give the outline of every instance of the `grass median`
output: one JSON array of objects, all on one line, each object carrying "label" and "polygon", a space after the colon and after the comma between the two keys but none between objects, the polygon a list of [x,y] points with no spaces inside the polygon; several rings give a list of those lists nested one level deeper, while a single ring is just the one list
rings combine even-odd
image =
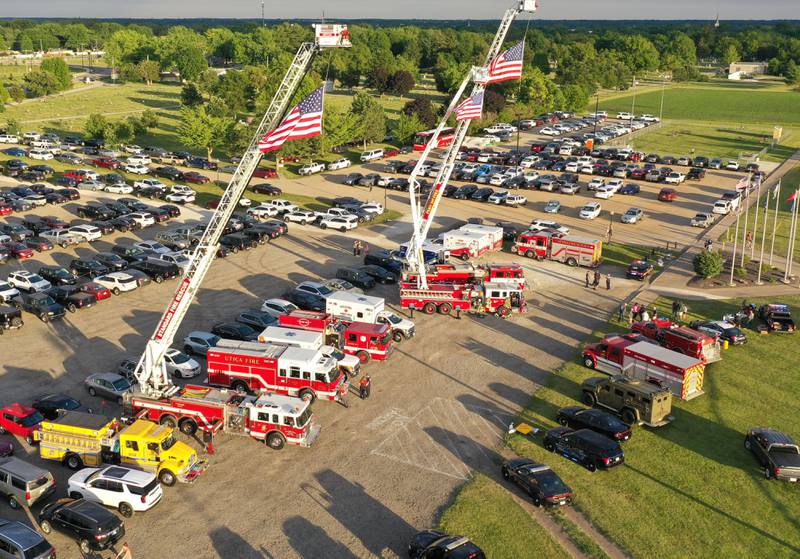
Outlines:
[{"label": "grass median", "polygon": [[[551,465],[576,491],[576,505],[593,523],[634,557],[649,558],[718,557],[797,557],[800,552],[799,492],[788,484],[766,480],[752,455],[743,448],[744,433],[752,426],[769,425],[800,439],[800,418],[795,411],[800,389],[796,380],[798,351],[796,335],[760,335],[750,330],[748,344],[727,350],[722,361],[706,367],[705,394],[689,402],[674,401],[674,423],[658,429],[636,428],[633,438],[625,444],[626,464],[610,471],[592,473],[542,449],[540,437],[511,436],[508,443],[517,453]],[[536,392],[521,419],[545,429],[555,426],[555,414],[559,407],[580,404],[580,384],[585,378],[598,375],[575,360],[550,376],[544,387]],[[718,318],[739,308],[741,300],[688,302],[689,318]],[[627,328],[611,321],[594,338]],[[659,299],[659,308],[668,315],[670,299]],[[797,308],[800,304],[800,296],[781,300]],[[771,299],[752,302],[775,302]]]}]

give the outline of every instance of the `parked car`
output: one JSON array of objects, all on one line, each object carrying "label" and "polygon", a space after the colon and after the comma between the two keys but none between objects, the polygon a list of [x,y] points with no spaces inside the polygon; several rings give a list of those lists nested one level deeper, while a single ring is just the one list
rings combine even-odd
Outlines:
[{"label": "parked car", "polygon": [[347,267],[339,268],[336,272],[336,278],[345,280],[354,285],[363,289],[371,289],[375,287],[376,283],[376,279],[364,271],[358,269]]},{"label": "parked car", "polygon": [[567,427],[557,427],[546,432],[543,443],[546,450],[557,453],[593,472],[598,469],[608,469],[624,463],[624,454],[618,442],[589,429],[574,430]]},{"label": "parked car", "polygon": [[199,331],[192,331],[183,339],[183,351],[187,356],[198,355],[205,355],[210,348],[216,347],[220,339],[220,337],[209,332]]},{"label": "parked car", "polygon": [[84,468],[72,475],[69,479],[67,485],[67,491],[71,498],[84,499],[118,510],[123,517],[129,518],[136,512],[143,512],[151,509],[160,501],[163,495],[163,490],[156,475],[152,473],[116,465],[99,468]]},{"label": "parked car", "polygon": [[80,309],[90,308],[98,302],[96,296],[82,291],[79,286],[73,285],[63,285],[51,288],[48,294],[59,304],[65,307],[71,314]]},{"label": "parked car", "polygon": [[325,311],[326,307],[325,297],[304,291],[292,290],[284,295],[287,300],[295,305],[300,309],[321,312]]},{"label": "parked car", "polygon": [[[21,310],[13,307],[5,306],[0,306],[0,335],[4,333],[7,330],[18,329],[22,327],[24,323]],[[2,456],[1,452],[0,456]]]},{"label": "parked car", "polygon": [[115,295],[120,295],[121,293],[135,290],[138,286],[136,278],[123,271],[115,271],[110,273],[98,276],[93,280],[98,284],[108,289]]},{"label": "parked car", "polygon": [[550,467],[526,458],[514,458],[505,462],[501,469],[502,476],[505,480],[513,482],[530,496],[535,506],[555,507],[571,504],[574,497],[574,492]]},{"label": "parked car", "polygon": [[691,226],[696,227],[707,227],[712,224],[714,220],[714,215],[707,213],[698,213],[691,218],[690,222]]},{"label": "parked car", "polygon": [[727,342],[732,345],[741,345],[747,343],[747,337],[746,333],[734,324],[730,322],[722,320],[718,321],[697,320],[690,323],[690,328],[709,334]]},{"label": "parked car", "polygon": [[582,219],[595,219],[600,215],[601,211],[601,205],[597,202],[589,202],[583,206],[579,212],[579,217]]},{"label": "parked car", "polygon": [[44,292],[50,289],[51,283],[38,275],[24,270],[19,270],[10,273],[7,278],[7,283],[11,286],[21,291],[33,293],[38,292]]},{"label": "parked car", "polygon": [[12,304],[17,308],[35,315],[43,322],[47,322],[62,318],[66,312],[63,306],[55,302],[51,296],[47,293],[32,293],[22,292],[11,300]]},{"label": "parked car", "polygon": [[138,270],[145,273],[157,283],[161,283],[166,279],[172,279],[182,275],[180,268],[176,265],[171,263],[147,259],[145,260],[131,262],[126,272],[130,274],[130,269]]},{"label": "parked car", "polygon": [[672,188],[662,188],[658,194],[658,200],[666,202],[670,202],[674,201],[677,197],[677,191]]},{"label": "parked car", "polygon": [[277,320],[271,313],[256,309],[250,309],[241,312],[236,318],[236,322],[246,325],[257,330],[262,330],[267,327],[277,324]]},{"label": "parked car", "polygon": [[131,390],[131,384],[129,380],[116,373],[107,372],[105,373],[94,373],[89,375],[85,380],[84,385],[90,395],[100,397],[114,401],[119,404],[122,404],[123,396]]},{"label": "parked car", "polygon": [[211,331],[214,334],[224,339],[230,339],[242,341],[258,341],[258,332],[248,325],[237,322],[229,322],[227,323],[219,323],[214,326]]},{"label": "parked car", "polygon": [[0,434],[9,434],[18,436],[24,439],[29,444],[33,444],[34,440],[34,433],[39,429],[40,423],[45,419],[36,409],[19,403],[14,403],[5,406],[0,409]]},{"label": "parked car", "polygon": [[621,217],[621,223],[633,224],[637,223],[644,218],[644,212],[641,208],[632,207],[627,210]]},{"label": "parked car", "polygon": [[77,399],[62,393],[49,393],[41,395],[34,399],[31,405],[36,410],[41,413],[44,418],[48,420],[53,420],[59,417],[61,412],[72,411],[83,411],[92,414],[92,410],[84,407]]},{"label": "parked car", "polygon": [[364,265],[357,268],[360,271],[369,275],[376,281],[383,284],[396,283],[398,280],[398,275],[378,265]]},{"label": "parked car", "polygon": [[426,530],[415,535],[408,546],[408,558],[413,559],[486,559],[484,552],[466,537],[449,535],[436,530]]},{"label": "parked car", "polygon": [[794,333],[796,328],[790,312],[790,308],[787,304],[773,303],[761,305],[758,310],[758,316],[765,324],[768,332],[773,332]]},{"label": "parked car", "polygon": [[279,299],[273,298],[265,301],[262,305],[261,310],[271,315],[277,319],[280,315],[288,314],[293,311],[299,308],[293,303],[284,299]]},{"label": "parked car", "polygon": [[78,540],[80,549],[84,556],[89,556],[94,551],[103,551],[113,546],[123,539],[125,534],[124,524],[118,517],[100,505],[83,499],[76,500],[67,498],[63,498],[44,507],[38,515],[39,525],[44,534],[50,534],[54,529],[62,532]]},{"label": "parked car", "polygon": [[0,549],[7,553],[7,558],[56,559],[56,550],[47,540],[36,531],[24,524],[19,522],[0,518]]},{"label": "parked car", "polygon": [[620,442],[629,440],[632,435],[632,431],[629,425],[610,413],[600,410],[592,408],[585,408],[578,406],[571,406],[559,409],[556,416],[556,421],[563,426],[569,427],[573,429],[588,429],[601,434],[613,440]]},{"label": "parked car", "polygon": [[775,429],[763,427],[757,427],[749,430],[745,438],[744,447],[751,452],[759,463],[764,469],[764,475],[766,479],[774,479],[795,482],[800,481],[800,448],[791,437]]}]

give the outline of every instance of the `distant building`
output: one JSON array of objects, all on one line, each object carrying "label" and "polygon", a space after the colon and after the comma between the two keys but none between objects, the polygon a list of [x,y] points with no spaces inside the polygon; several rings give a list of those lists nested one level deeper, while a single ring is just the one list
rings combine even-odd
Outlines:
[{"label": "distant building", "polygon": [[729,75],[739,72],[743,74],[756,75],[762,75],[766,73],[768,68],[768,62],[734,62],[729,65],[729,69],[728,71]]}]

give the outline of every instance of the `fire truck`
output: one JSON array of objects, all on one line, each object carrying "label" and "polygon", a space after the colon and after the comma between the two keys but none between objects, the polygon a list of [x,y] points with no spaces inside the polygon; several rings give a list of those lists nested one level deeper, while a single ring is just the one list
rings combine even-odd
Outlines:
[{"label": "fire truck", "polygon": [[352,355],[358,358],[362,365],[372,360],[386,360],[393,351],[394,334],[390,325],[385,323],[371,323],[356,321],[350,322],[340,320],[328,313],[305,311],[293,311],[279,317],[279,325],[284,326],[325,333],[327,343],[339,349],[348,355]]},{"label": "fire truck", "polygon": [[297,347],[304,349],[318,350],[326,357],[334,359],[337,363],[338,367],[350,377],[358,376],[360,369],[360,362],[357,357],[345,354],[333,346],[325,344],[326,335],[323,331],[319,331],[296,328],[289,328],[281,326],[268,326],[259,335],[258,341],[263,344],[282,344]]},{"label": "fire truck", "polygon": [[318,398],[347,404],[346,397],[348,386],[347,376],[339,369],[335,360],[322,354],[320,350],[306,349],[279,344],[266,344],[228,340],[220,340],[217,346],[207,352],[207,384],[229,388],[240,393],[269,392],[293,396],[312,401]]},{"label": "fire truck", "polygon": [[494,250],[499,250],[502,246],[502,229],[498,228],[501,233],[500,247],[496,247],[495,240],[495,236],[490,233],[459,229],[443,233],[440,238],[443,248],[448,252],[450,256],[458,258],[465,261],[471,258],[476,258]]},{"label": "fire truck", "polygon": [[541,260],[545,259],[558,261],[573,266],[595,267],[600,264],[602,252],[602,241],[574,236],[566,236],[554,231],[529,231],[519,235],[511,248],[511,252],[524,256]]},{"label": "fire truck", "polygon": [[469,232],[483,235],[488,239],[491,244],[491,250],[501,250],[503,245],[503,229],[500,227],[483,225],[481,224],[465,224],[459,228],[460,231]]},{"label": "fire truck", "polygon": [[356,321],[378,324],[388,324],[392,330],[394,342],[399,342],[403,340],[412,338],[415,334],[415,324],[410,320],[401,317],[385,307],[385,300],[382,298],[342,291],[338,291],[326,297],[326,312],[342,322],[349,323]]},{"label": "fire truck", "polygon": [[228,390],[192,385],[187,385],[174,395],[159,398],[130,393],[124,398],[124,412],[129,415],[136,415],[154,422],[180,429],[184,433],[191,436],[200,430],[210,439],[214,434],[221,432],[233,435],[249,436],[264,443],[272,449],[279,450],[287,444],[310,447],[318,436],[321,429],[310,409],[311,401],[278,394],[265,394],[254,396]]},{"label": "fire truck", "polygon": [[647,381],[668,389],[676,396],[684,400],[689,400],[703,394],[703,383],[705,364],[699,359],[684,355],[646,341],[640,341],[620,336],[609,336],[600,342],[585,345],[583,352],[583,361],[586,366],[613,375],[623,374],[628,377]]},{"label": "fire truck", "polygon": [[[426,271],[427,284],[460,284],[499,280],[515,281],[521,289],[525,287],[526,281],[523,268],[518,263],[504,264],[496,264],[492,263],[479,265],[475,265],[471,263],[461,263],[453,264],[447,263],[428,267]],[[412,288],[418,284],[416,272],[410,271],[404,273],[401,279],[401,286],[405,288]]]},{"label": "fire truck", "polygon": [[714,337],[685,326],[674,323],[667,319],[657,319],[647,322],[637,322],[632,324],[631,330],[655,341],[666,348],[701,360],[706,363],[710,363],[721,360],[721,349],[719,341]]},{"label": "fire truck", "polygon": [[400,298],[402,307],[419,310],[427,314],[449,314],[453,309],[480,314],[494,314],[506,319],[511,313],[526,313],[526,303],[522,287],[514,280],[495,280],[482,282],[468,283],[433,284],[424,289],[412,287],[401,287]]}]

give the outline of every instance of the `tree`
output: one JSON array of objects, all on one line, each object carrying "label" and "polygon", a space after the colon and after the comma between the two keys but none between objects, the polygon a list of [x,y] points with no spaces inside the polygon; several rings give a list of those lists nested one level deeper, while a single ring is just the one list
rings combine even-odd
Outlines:
[{"label": "tree", "polygon": [[3,105],[11,100],[11,96],[8,90],[4,87],[0,86],[0,105]]},{"label": "tree", "polygon": [[788,84],[792,85],[800,83],[800,70],[794,60],[789,60],[786,65],[784,71],[784,76]]},{"label": "tree", "polygon": [[105,45],[105,50],[113,66],[126,61],[131,61],[136,52],[146,43],[147,37],[142,33],[130,28],[126,28],[113,33]]},{"label": "tree", "polygon": [[186,106],[195,106],[203,103],[204,99],[197,87],[194,83],[186,83],[183,87],[181,93],[181,103]]},{"label": "tree", "polygon": [[407,145],[410,144],[416,134],[425,128],[425,124],[418,118],[416,114],[406,114],[404,113],[400,115],[392,132],[395,141],[396,141],[403,145]]},{"label": "tree", "polygon": [[704,250],[696,255],[693,262],[694,269],[697,275],[702,278],[706,279],[718,276],[723,271],[724,260],[721,253],[708,250]]},{"label": "tree", "polygon": [[534,113],[546,112],[554,109],[553,97],[548,86],[549,79],[539,68],[534,68],[529,72],[527,72],[520,85],[520,90],[518,95],[518,99],[532,108]]},{"label": "tree", "polygon": [[140,75],[138,69],[136,65],[130,62],[126,62],[119,65],[119,70],[117,75],[119,82],[135,82],[140,80]]},{"label": "tree", "polygon": [[382,94],[388,91],[390,75],[385,68],[375,68],[369,76],[368,81],[369,86]]},{"label": "tree", "polygon": [[413,88],[415,84],[415,80],[413,75],[411,72],[404,70],[397,70],[391,77],[389,83],[390,91],[394,94],[403,97],[409,93]]},{"label": "tree", "polygon": [[[436,124],[437,118],[430,100],[426,98],[421,98],[408,101],[402,110],[402,113],[408,115],[416,115],[425,128],[431,128]],[[415,131],[419,132],[420,130]]]},{"label": "tree", "polygon": [[89,46],[90,34],[89,29],[83,24],[79,23],[64,25],[63,35],[64,39],[64,47],[68,49],[77,50],[81,50],[85,49]]},{"label": "tree", "polygon": [[323,133],[319,140],[319,144],[320,154],[327,153],[339,147],[358,139],[361,127],[360,116],[351,111],[344,111],[333,108],[325,110],[323,124]]},{"label": "tree", "polygon": [[96,138],[101,139],[105,138],[106,133],[109,128],[109,122],[105,117],[99,114],[90,114],[84,126],[84,133],[91,138]]},{"label": "tree", "polygon": [[575,84],[569,84],[562,87],[561,90],[564,96],[564,109],[568,111],[575,112],[582,111],[586,106],[588,102],[588,94],[582,86]]},{"label": "tree", "polygon": [[159,81],[161,69],[159,62],[154,60],[144,60],[138,63],[137,70],[140,78],[150,86],[155,81]]},{"label": "tree", "polygon": [[23,81],[29,97],[39,97],[60,91],[60,84],[55,76],[48,72],[37,70],[24,75]]},{"label": "tree", "polygon": [[191,81],[197,78],[204,71],[209,67],[203,52],[199,48],[192,46],[187,46],[179,49],[174,56],[174,63],[175,67],[179,73],[182,80]]},{"label": "tree", "polygon": [[7,133],[17,135],[21,134],[21,130],[19,122],[15,119],[9,118],[6,122],[6,127]]},{"label": "tree", "polygon": [[443,93],[454,94],[458,89],[466,74],[468,66],[466,65],[453,64],[445,67],[441,70],[436,70],[434,76],[437,90]]},{"label": "tree", "polygon": [[233,124],[232,120],[222,116],[216,116],[209,113],[203,104],[196,107],[182,107],[181,112],[181,122],[178,127],[177,134],[180,141],[190,148],[207,150],[207,156],[210,160],[214,148],[224,145],[228,137],[230,128]]},{"label": "tree", "polygon": [[355,115],[358,119],[359,125],[357,133],[357,137],[363,144],[365,148],[368,143],[375,142],[382,140],[386,133],[386,124],[385,113],[382,106],[372,97],[365,93],[358,93],[351,106],[351,113]]},{"label": "tree", "polygon": [[113,124],[113,130],[116,141],[122,143],[128,143],[134,139],[136,132],[135,128],[132,123],[127,120],[122,120]]},{"label": "tree", "polygon": [[56,79],[59,84],[59,89],[64,90],[69,88],[72,83],[72,76],[68,66],[62,58],[48,58],[43,60],[40,66],[40,70],[51,73]]},{"label": "tree", "polygon": [[626,65],[634,72],[640,72],[648,70],[653,70],[658,67],[660,59],[658,51],[651,41],[645,37],[640,35],[631,35],[623,38],[618,44],[616,49],[620,54]]},{"label": "tree", "polygon": [[502,111],[506,104],[506,100],[505,96],[492,90],[486,90],[484,96],[484,109],[486,112],[498,114]]},{"label": "tree", "polygon": [[11,97],[14,102],[19,102],[25,99],[25,93],[24,89],[20,86],[16,84],[13,84],[7,87],[9,93]]},{"label": "tree", "polygon": [[149,109],[145,109],[141,114],[140,119],[142,123],[146,129],[150,129],[157,128],[159,124],[159,119],[158,114],[154,111]]},{"label": "tree", "polygon": [[132,127],[134,136],[139,136],[147,132],[147,128],[143,123],[141,118],[134,115],[131,115],[126,119],[130,126]]}]

